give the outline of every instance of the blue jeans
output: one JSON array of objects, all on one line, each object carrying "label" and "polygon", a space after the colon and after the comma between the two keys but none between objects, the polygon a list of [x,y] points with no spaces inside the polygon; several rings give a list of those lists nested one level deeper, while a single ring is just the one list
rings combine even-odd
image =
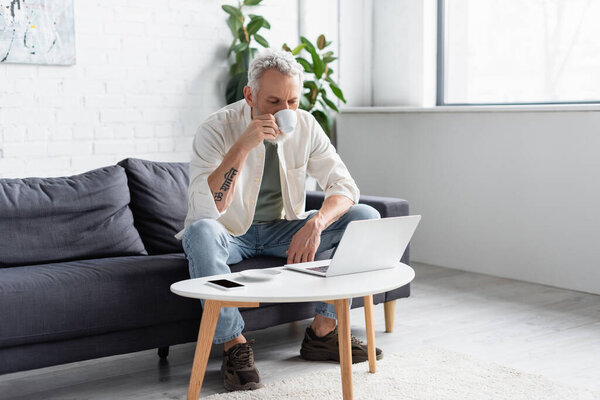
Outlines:
[{"label": "blue jeans", "polygon": [[[234,264],[248,258],[259,256],[271,256],[287,258],[286,252],[294,235],[317,212],[315,211],[307,219],[291,221],[281,220],[269,224],[252,225],[243,236],[232,236],[218,221],[211,219],[203,219],[196,221],[187,227],[182,238],[183,247],[189,263],[189,270],[191,278],[196,278],[221,274],[226,274],[231,272],[228,264]],[[373,219],[381,218],[377,210],[367,205],[359,204],[352,206],[344,215],[322,232],[320,244],[317,253],[337,247],[348,223],[354,220]],[[244,322],[237,308],[229,307],[221,309],[215,332],[213,343],[224,343],[238,337],[244,329]],[[325,303],[318,303],[315,312],[328,318],[336,318],[335,309],[333,305]]]}]

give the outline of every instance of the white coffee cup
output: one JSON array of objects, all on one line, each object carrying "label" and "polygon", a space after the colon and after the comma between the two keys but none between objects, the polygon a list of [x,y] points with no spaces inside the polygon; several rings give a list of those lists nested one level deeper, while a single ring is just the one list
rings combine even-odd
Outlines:
[{"label": "white coffee cup", "polygon": [[297,116],[296,111],[288,109],[284,109],[275,113],[274,115],[277,124],[281,132],[285,133],[289,133],[293,131],[297,123]]}]

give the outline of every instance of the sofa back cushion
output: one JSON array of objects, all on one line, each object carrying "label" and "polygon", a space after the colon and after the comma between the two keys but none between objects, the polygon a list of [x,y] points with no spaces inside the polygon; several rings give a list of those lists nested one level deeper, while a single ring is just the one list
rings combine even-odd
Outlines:
[{"label": "sofa back cushion", "polygon": [[189,163],[157,162],[132,158],[128,158],[117,163],[126,170],[131,197],[131,207],[136,225],[146,249],[150,255],[183,252],[182,243],[173,236],[183,229],[188,206]]},{"label": "sofa back cushion", "polygon": [[120,166],[110,166],[69,177],[46,178],[0,179],[0,267],[40,264],[52,262],[117,256],[146,254],[142,241],[133,223],[133,216],[128,206],[130,198],[125,171]]}]

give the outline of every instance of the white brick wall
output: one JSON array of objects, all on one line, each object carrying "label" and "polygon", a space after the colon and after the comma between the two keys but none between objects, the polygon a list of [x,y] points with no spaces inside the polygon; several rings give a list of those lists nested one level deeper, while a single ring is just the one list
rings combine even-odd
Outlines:
[{"label": "white brick wall", "polygon": [[[192,139],[197,127],[208,114],[223,106],[228,67],[225,57],[231,38],[221,6],[234,1],[198,0],[83,0],[74,2],[77,55],[77,64],[69,67],[15,64],[0,64],[0,177],[55,176],[71,175],[115,163],[127,156],[163,161],[189,161]],[[297,0],[264,0],[261,6],[254,8],[252,12],[266,17],[272,25],[271,31],[263,34],[273,47],[297,43]]]}]

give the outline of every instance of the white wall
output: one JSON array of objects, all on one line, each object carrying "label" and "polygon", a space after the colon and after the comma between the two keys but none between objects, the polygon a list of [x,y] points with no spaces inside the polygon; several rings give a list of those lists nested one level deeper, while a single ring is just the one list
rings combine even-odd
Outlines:
[{"label": "white wall", "polygon": [[596,111],[504,112],[454,111],[420,111],[381,113],[346,110],[338,119],[338,150],[364,194],[396,196],[409,200],[412,214],[423,214],[423,219],[411,245],[412,260],[443,266],[600,294],[600,110],[596,106]]},{"label": "white wall", "polygon": [[[0,177],[49,176],[68,175],[111,164],[127,157],[169,161],[189,161],[192,139],[196,128],[207,115],[225,104],[223,94],[229,70],[225,57],[231,37],[220,2],[212,0],[83,0],[74,2],[77,57],[76,65],[67,67],[17,64],[0,64]],[[280,47],[284,41],[297,42],[297,0],[265,0],[262,5],[254,8],[252,12],[267,17],[273,28],[264,35],[273,47]]]}]

